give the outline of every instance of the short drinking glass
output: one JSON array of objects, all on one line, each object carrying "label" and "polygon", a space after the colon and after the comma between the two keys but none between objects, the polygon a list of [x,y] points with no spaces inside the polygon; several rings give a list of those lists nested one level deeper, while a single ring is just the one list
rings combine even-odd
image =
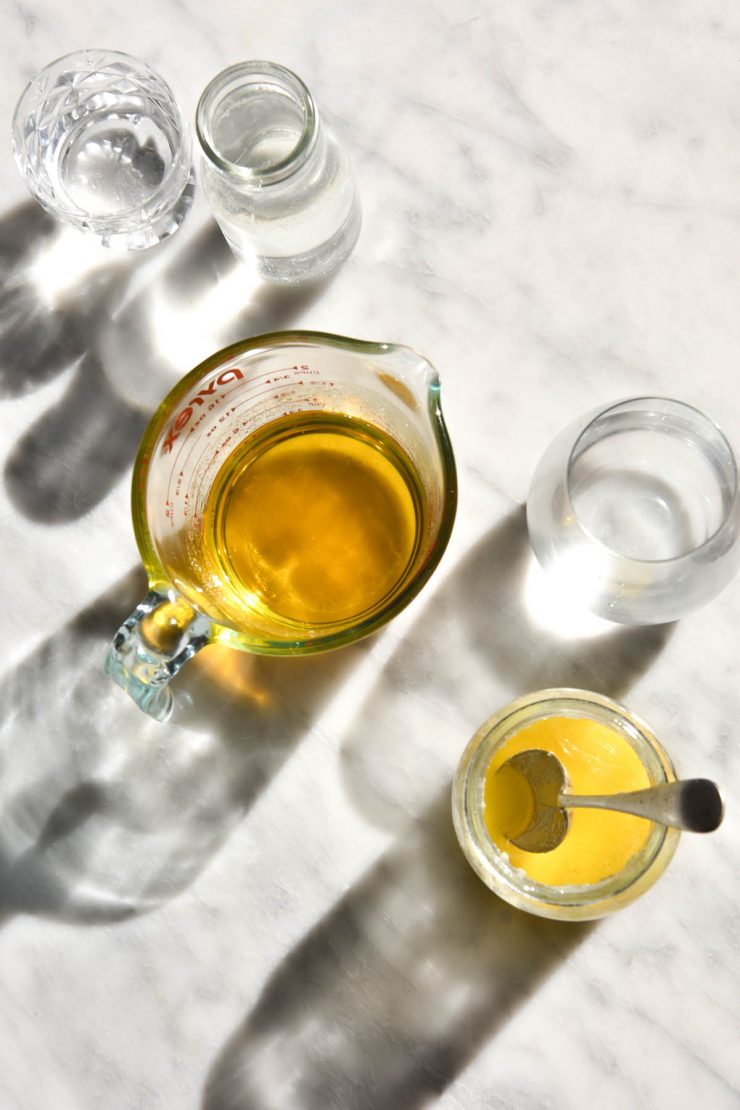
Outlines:
[{"label": "short drinking glass", "polygon": [[527,503],[527,521],[533,551],[550,578],[552,588],[604,618],[623,624],[651,624],[676,620],[720,593],[738,568],[740,512],[736,461],[725,437],[713,422],[690,405],[664,398],[647,397],[627,400],[593,412],[566,428],[548,448],[534,472]]},{"label": "short drinking glass", "polygon": [[270,62],[252,61],[231,67],[215,77],[204,90],[197,107],[196,128],[201,150],[200,179],[209,205],[234,254],[241,261],[254,263],[261,278],[271,282],[292,283],[323,278],[336,269],[352,251],[360,231],[361,211],[350,160],[333,131],[321,117],[308,89],[292,71]]},{"label": "short drinking glass", "polygon": [[120,52],[90,49],[68,54],[45,67],[26,88],[16,108],[12,131],[15,160],[33,196],[49,213],[81,230],[95,233],[105,246],[115,244],[134,250],[151,247],[178,229],[192,202],[193,178],[190,139],[169,86],[145,63]]}]

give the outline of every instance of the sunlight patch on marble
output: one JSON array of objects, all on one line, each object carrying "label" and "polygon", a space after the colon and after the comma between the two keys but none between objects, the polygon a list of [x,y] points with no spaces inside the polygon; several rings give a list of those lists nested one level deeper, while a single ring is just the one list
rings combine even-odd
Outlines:
[{"label": "sunlight patch on marble", "polygon": [[526,609],[536,625],[558,639],[565,640],[590,639],[614,630],[614,624],[589,612],[588,605],[596,599],[599,589],[598,580],[594,573],[592,551],[579,551],[545,572],[532,555],[525,582],[524,595]]},{"label": "sunlight patch on marble", "polygon": [[99,241],[72,228],[63,228],[37,256],[29,268],[29,277],[42,301],[52,307],[66,294],[73,290],[90,274],[109,265],[112,258],[118,258],[127,252],[123,249],[102,247]]},{"label": "sunlight patch on marble", "polygon": [[238,315],[250,301],[261,284],[254,265],[240,264],[226,274],[195,303],[183,310],[182,304],[175,304],[166,296],[166,291],[153,289],[148,316],[154,349],[165,353],[171,366],[187,366],[194,365],[200,351],[216,351],[222,344],[223,321]]}]

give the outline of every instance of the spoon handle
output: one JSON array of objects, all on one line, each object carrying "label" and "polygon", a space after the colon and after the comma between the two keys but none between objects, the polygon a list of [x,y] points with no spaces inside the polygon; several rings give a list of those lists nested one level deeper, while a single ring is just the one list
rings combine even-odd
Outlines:
[{"label": "spoon handle", "polygon": [[558,805],[568,809],[581,807],[614,810],[650,819],[661,824],[695,832],[710,832],[717,828],[722,821],[724,810],[722,799],[717,784],[705,779],[690,779],[637,791],[610,795],[585,796],[562,793],[558,796]]}]

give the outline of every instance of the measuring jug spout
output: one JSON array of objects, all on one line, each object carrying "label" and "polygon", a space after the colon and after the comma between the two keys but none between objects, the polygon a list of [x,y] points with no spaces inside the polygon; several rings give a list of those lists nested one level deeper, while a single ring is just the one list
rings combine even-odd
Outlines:
[{"label": "measuring jug spout", "polygon": [[209,642],[212,623],[182,598],[151,590],[119,629],[108,651],[105,662],[105,670],[133,699],[140,708],[154,719],[162,722],[168,719],[172,711],[173,697],[168,682],[193,655]]}]

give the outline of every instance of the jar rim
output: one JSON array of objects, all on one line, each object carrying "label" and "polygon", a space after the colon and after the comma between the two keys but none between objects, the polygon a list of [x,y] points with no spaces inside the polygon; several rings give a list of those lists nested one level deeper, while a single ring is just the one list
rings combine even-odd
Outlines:
[{"label": "jar rim", "polygon": [[[196,133],[203,153],[215,167],[228,176],[238,178],[243,185],[258,188],[290,177],[304,164],[315,144],[318,127],[318,113],[311,93],[300,77],[286,67],[269,61],[254,60],[236,64],[218,73],[208,84],[200,96],[196,111]],[[214,143],[211,126],[215,113],[232,94],[248,85],[258,83],[260,79],[294,98],[304,113],[304,125],[296,144],[286,156],[273,163],[260,167],[245,166],[225,158]]]}]

